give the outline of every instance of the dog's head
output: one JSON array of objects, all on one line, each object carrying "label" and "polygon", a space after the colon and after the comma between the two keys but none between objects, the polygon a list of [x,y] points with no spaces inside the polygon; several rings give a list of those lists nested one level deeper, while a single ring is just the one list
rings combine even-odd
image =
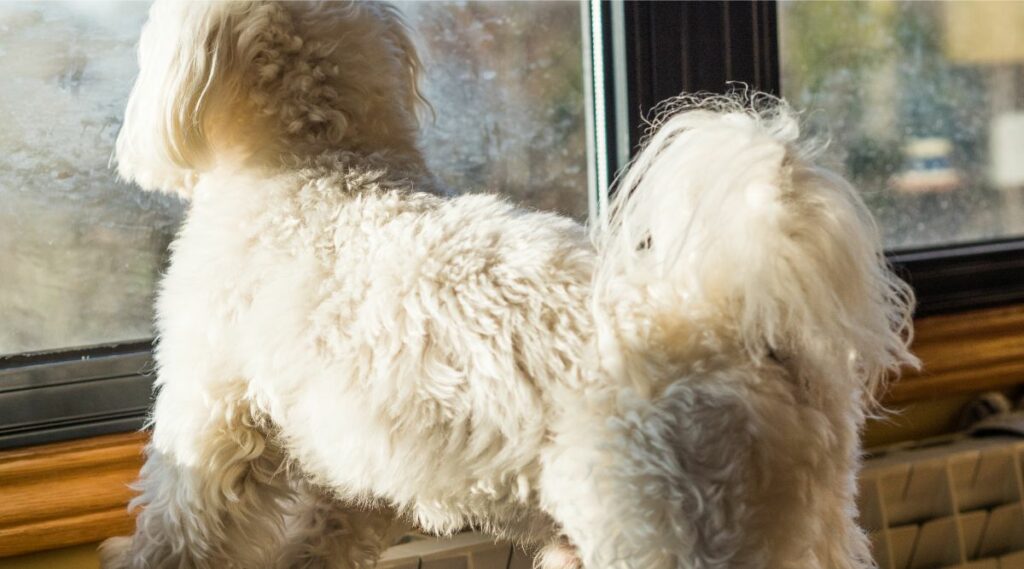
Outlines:
[{"label": "dog's head", "polygon": [[395,9],[382,3],[191,2],[176,0],[156,0],[139,42],[139,75],[131,93],[116,149],[119,174],[147,189],[158,189],[187,196],[200,173],[225,164],[273,164],[286,156],[315,154],[333,148],[365,152],[388,151],[416,156],[417,108],[422,101],[417,86],[420,63],[403,21]]}]

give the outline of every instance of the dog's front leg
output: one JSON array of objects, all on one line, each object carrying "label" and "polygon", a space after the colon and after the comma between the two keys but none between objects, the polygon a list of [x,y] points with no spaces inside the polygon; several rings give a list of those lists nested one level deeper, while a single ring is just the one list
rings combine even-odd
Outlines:
[{"label": "dog's front leg", "polygon": [[284,514],[282,507],[287,491],[280,469],[280,453],[265,434],[244,398],[229,393],[202,391],[195,384],[165,383],[157,399],[153,437],[137,487],[143,492],[132,503],[143,508],[137,519],[135,534],[129,538],[114,538],[101,545],[101,566],[105,569],[255,569],[270,566],[283,538]]}]

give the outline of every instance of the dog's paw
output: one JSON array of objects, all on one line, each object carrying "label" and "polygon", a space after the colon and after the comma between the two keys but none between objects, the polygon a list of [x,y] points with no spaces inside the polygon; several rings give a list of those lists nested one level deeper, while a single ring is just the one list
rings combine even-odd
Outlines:
[{"label": "dog's paw", "polygon": [[582,569],[582,564],[574,547],[566,539],[562,538],[542,548],[534,563],[535,569]]},{"label": "dog's paw", "polygon": [[129,553],[131,546],[132,539],[129,537],[116,537],[105,540],[99,547],[98,551],[101,569],[128,569]]}]

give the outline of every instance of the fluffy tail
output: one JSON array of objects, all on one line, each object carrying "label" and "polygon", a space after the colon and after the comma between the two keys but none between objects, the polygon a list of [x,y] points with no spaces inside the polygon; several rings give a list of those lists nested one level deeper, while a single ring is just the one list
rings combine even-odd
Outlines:
[{"label": "fluffy tail", "polygon": [[685,98],[673,102],[620,182],[605,223],[595,228],[594,240],[601,257],[595,283],[595,299],[607,325],[598,333],[603,343],[614,342],[617,349],[602,349],[602,353],[629,354],[629,343],[658,334],[666,338],[716,333],[756,359],[773,355],[783,360],[794,358],[814,364],[814,373],[835,372],[871,399],[885,374],[917,361],[908,351],[913,297],[911,289],[888,269],[875,223],[852,186],[838,176],[809,164],[809,152],[798,144],[799,127],[792,111],[782,102],[766,96]]}]

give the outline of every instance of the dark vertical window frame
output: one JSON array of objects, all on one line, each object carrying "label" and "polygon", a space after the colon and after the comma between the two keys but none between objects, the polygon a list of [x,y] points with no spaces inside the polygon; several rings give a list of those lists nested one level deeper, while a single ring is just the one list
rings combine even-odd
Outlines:
[{"label": "dark vertical window frame", "polygon": [[779,91],[776,3],[772,1],[691,2],[674,0],[654,2],[625,2],[626,52],[631,142],[636,148],[657,105],[667,99],[686,93],[724,93],[743,84],[759,91],[775,94]]},{"label": "dark vertical window frame", "polygon": [[[594,97],[601,97],[604,101],[604,153],[607,158],[606,171],[606,179],[611,183],[615,178],[616,174],[624,168],[631,156],[631,141],[629,129],[630,120],[627,107],[629,95],[625,85],[627,65],[623,56],[626,44],[625,15],[623,3],[598,0],[588,2],[590,11],[598,11],[600,30],[592,30],[591,39],[595,40],[590,50],[600,51],[603,62],[603,92],[594,92]],[[611,188],[605,187],[597,190],[606,192]],[[592,18],[591,26],[596,25]]]},{"label": "dark vertical window frame", "polygon": [[[635,151],[658,102],[682,93],[726,93],[742,83],[752,88],[777,95],[781,93],[778,39],[778,4],[774,1],[624,2],[628,71],[628,97],[630,141]],[[917,317],[944,314],[1024,302],[1024,237],[983,242],[887,252],[887,256],[897,272],[913,286],[918,298]]]},{"label": "dark vertical window frame", "polygon": [[587,75],[589,126],[594,128],[587,134],[591,141],[592,155],[588,164],[593,170],[592,183],[595,200],[590,210],[590,223],[603,218],[616,176],[628,163],[632,154],[629,108],[629,90],[627,86],[626,38],[624,2],[618,0],[584,0],[580,5],[587,20],[585,33],[587,66],[584,71]]}]

